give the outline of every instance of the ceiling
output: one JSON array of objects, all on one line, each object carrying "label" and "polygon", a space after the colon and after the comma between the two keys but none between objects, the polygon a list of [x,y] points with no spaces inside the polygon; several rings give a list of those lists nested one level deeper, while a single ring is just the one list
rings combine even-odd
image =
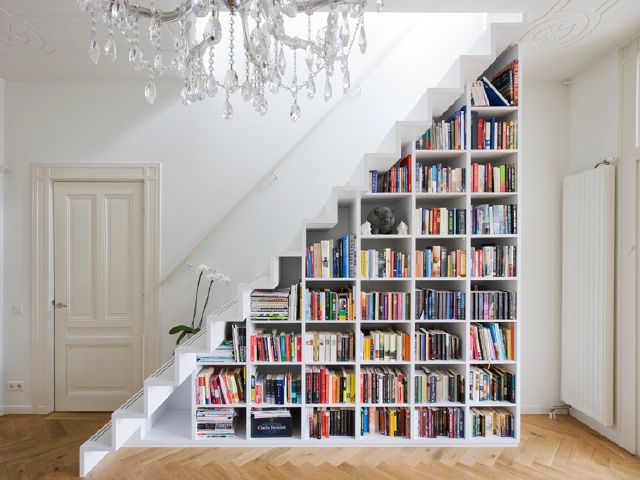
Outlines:
[{"label": "ceiling", "polygon": [[[562,80],[570,78],[592,60],[616,47],[637,33],[640,27],[640,0],[459,0],[453,1],[431,0],[385,0],[385,12],[486,12],[491,13],[524,12],[528,21],[520,42],[526,55],[528,72],[538,77]],[[140,78],[124,61],[111,64],[102,61],[97,67],[89,60],[87,52],[90,27],[88,18],[80,9],[76,0],[50,0],[44,1],[0,0],[0,77],[10,80],[118,80]],[[174,5],[181,0],[156,0],[157,7]],[[125,49],[125,40],[121,39],[121,45]]]}]

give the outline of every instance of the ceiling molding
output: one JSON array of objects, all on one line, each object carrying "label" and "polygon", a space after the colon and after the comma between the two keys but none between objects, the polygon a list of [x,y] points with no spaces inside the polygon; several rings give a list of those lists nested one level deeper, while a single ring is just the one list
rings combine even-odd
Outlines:
[{"label": "ceiling molding", "polygon": [[20,55],[48,55],[54,51],[54,46],[52,41],[46,33],[31,23],[12,14],[0,5],[0,51]]}]

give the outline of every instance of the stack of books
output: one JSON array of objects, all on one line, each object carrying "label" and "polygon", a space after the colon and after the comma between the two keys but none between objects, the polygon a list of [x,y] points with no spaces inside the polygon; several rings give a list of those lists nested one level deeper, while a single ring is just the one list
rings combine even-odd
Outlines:
[{"label": "stack of books", "polygon": [[415,403],[460,402],[464,402],[464,375],[453,370],[432,370],[424,365],[421,369],[417,369],[414,377],[415,383],[414,382]]},{"label": "stack of books", "polygon": [[356,389],[356,381],[354,372],[343,368],[334,370],[324,367],[315,366],[306,368],[305,376],[306,384],[306,403],[315,404],[320,404],[355,403]]},{"label": "stack of books", "polygon": [[386,403],[391,404],[408,402],[408,379],[406,374],[401,370],[396,368],[382,367],[370,367],[362,366],[360,376],[360,384],[361,402],[373,404]]},{"label": "stack of books", "polygon": [[515,403],[516,399],[516,376],[514,373],[502,368],[494,366],[487,368],[476,367],[472,366],[469,373],[469,400],[474,402],[491,401],[501,401]]},{"label": "stack of books", "polygon": [[494,235],[517,234],[517,205],[495,205],[484,204],[472,207],[472,229],[471,233],[475,235]]},{"label": "stack of books", "polygon": [[335,332],[307,331],[305,334],[305,357],[307,362],[348,362],[354,360],[355,344],[355,336],[353,331]]},{"label": "stack of books", "polygon": [[491,409],[485,408],[471,408],[471,428],[473,437],[515,437],[515,420],[513,414],[507,410],[502,408]]},{"label": "stack of books", "polygon": [[393,407],[384,407],[380,408],[372,407],[361,407],[361,435],[376,434],[391,437],[410,437],[410,409],[405,407],[391,408]]},{"label": "stack of books", "polygon": [[466,209],[458,208],[452,208],[450,209],[442,207],[443,208],[419,208],[415,210],[416,229],[419,235],[464,235],[466,230]]},{"label": "stack of books", "polygon": [[458,438],[464,438],[464,409],[455,407],[421,407],[416,410],[418,424],[417,427],[419,437],[424,438],[435,438],[439,437]]},{"label": "stack of books", "polygon": [[329,408],[323,407],[321,408],[314,408],[309,411],[308,423],[309,427],[309,437],[318,439],[327,438],[334,436],[355,436],[355,411],[353,408],[349,409],[345,408]]},{"label": "stack of books", "polygon": [[517,191],[517,174],[515,165],[493,165],[490,162],[486,164],[476,163],[472,163],[472,192],[477,193],[487,192],[504,193]]},{"label": "stack of books", "polygon": [[385,172],[380,172],[376,170],[369,171],[369,188],[371,193],[402,193],[411,192],[411,154],[408,154],[393,167],[389,170]]},{"label": "stack of books", "polygon": [[516,268],[516,251],[517,247],[514,245],[484,245],[471,248],[472,266],[472,277],[514,277],[517,275]]},{"label": "stack of books", "polygon": [[464,106],[462,109],[452,114],[446,121],[443,119],[439,120],[433,119],[432,127],[416,141],[416,150],[461,150],[466,148],[466,109]]},{"label": "stack of books", "polygon": [[315,290],[305,289],[306,307],[307,311],[305,317],[308,320],[354,320],[354,306],[352,289],[342,289],[334,291],[328,289],[320,290]]},{"label": "stack of books", "polygon": [[253,290],[250,297],[251,320],[257,321],[280,320],[295,320],[296,305],[290,310],[290,297],[297,299],[297,284],[288,289],[268,290]]},{"label": "stack of books", "polygon": [[205,363],[220,362],[224,362],[243,361],[245,360],[235,360],[234,355],[234,345],[232,340],[224,340],[214,351],[210,353],[200,354],[197,355],[197,362]]},{"label": "stack of books", "polygon": [[362,360],[369,361],[410,361],[410,338],[409,334],[399,331],[389,330],[372,330],[367,333],[361,332]]},{"label": "stack of books", "polygon": [[444,246],[432,246],[421,250],[416,250],[416,276],[425,278],[462,277],[466,277],[466,250],[461,249],[455,250],[449,250]]},{"label": "stack of books", "polygon": [[302,362],[302,339],[300,334],[279,332],[273,330],[269,333],[261,329],[256,329],[254,333],[250,338],[250,357],[251,361],[277,362]]},{"label": "stack of books", "polygon": [[301,397],[301,388],[302,384],[300,375],[293,374],[289,371],[282,374],[270,374],[264,375],[260,372],[254,371],[251,376],[251,399],[254,404],[273,404],[277,405],[294,404],[298,404],[302,402]]},{"label": "stack of books", "polygon": [[200,406],[203,405],[226,404],[237,404],[245,401],[245,372],[244,367],[215,369],[215,367],[205,367],[200,370],[196,379],[196,404]]},{"label": "stack of books", "polygon": [[449,320],[453,319],[460,320],[464,320],[466,311],[465,292],[453,290],[454,291],[439,291],[432,289],[416,289],[416,320]]},{"label": "stack of books", "polygon": [[460,359],[461,343],[459,337],[443,330],[437,330],[435,329],[429,330],[422,328],[415,332],[415,361],[443,360],[453,360]]},{"label": "stack of books", "polygon": [[197,438],[226,438],[235,437],[235,427],[238,415],[237,411],[233,408],[217,408],[213,409],[196,409]]},{"label": "stack of books", "polygon": [[429,193],[462,193],[466,191],[466,177],[465,168],[458,167],[444,166],[440,163],[431,165],[426,165],[419,163],[416,166],[416,183],[417,191]]},{"label": "stack of books", "polygon": [[336,240],[322,240],[306,247],[305,266],[307,278],[354,278],[356,269],[356,260],[355,239],[355,235],[345,235]]},{"label": "stack of books", "polygon": [[361,273],[362,277],[367,279],[386,278],[404,278],[409,277],[409,262],[410,256],[400,251],[395,251],[391,248],[385,248],[384,250],[380,250],[373,249],[361,251]]},{"label": "stack of books", "polygon": [[411,301],[409,293],[399,292],[361,292],[360,304],[361,306],[361,319],[365,321],[370,320],[408,320],[410,316]]},{"label": "stack of books", "polygon": [[494,323],[473,323],[470,328],[470,354],[472,360],[489,361],[514,360],[515,348],[514,349],[515,335],[515,327],[513,323],[502,324]]},{"label": "stack of books", "polygon": [[251,412],[251,438],[293,437],[293,427],[292,416],[290,410],[285,408],[272,408],[264,409],[254,408]]},{"label": "stack of books", "polygon": [[516,319],[517,313],[517,294],[515,291],[493,290],[484,290],[477,285],[473,285],[471,295],[471,315],[473,320],[503,320],[507,319],[511,320]]}]

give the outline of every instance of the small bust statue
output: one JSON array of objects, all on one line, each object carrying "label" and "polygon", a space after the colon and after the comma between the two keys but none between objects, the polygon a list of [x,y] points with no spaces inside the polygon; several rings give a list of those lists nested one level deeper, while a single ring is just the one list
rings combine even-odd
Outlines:
[{"label": "small bust statue", "polygon": [[367,216],[367,220],[371,225],[373,234],[390,234],[393,232],[395,224],[395,216],[394,211],[389,207],[383,206],[374,208]]},{"label": "small bust statue", "polygon": [[371,235],[372,231],[371,230],[371,224],[369,221],[365,221],[361,226],[360,231],[361,235]]},{"label": "small bust statue", "polygon": [[408,233],[408,226],[403,222],[405,221],[402,221],[398,224],[397,229],[397,233],[400,235],[407,235]]}]

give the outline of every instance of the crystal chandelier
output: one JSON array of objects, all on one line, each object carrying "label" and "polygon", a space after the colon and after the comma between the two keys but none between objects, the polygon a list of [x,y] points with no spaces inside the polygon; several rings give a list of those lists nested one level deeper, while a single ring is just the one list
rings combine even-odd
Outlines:
[{"label": "crystal chandelier", "polygon": [[[225,98],[222,115],[226,120],[233,117],[232,96],[238,94],[263,116],[268,111],[267,92],[289,94],[293,97],[290,115],[291,121],[297,121],[301,114],[298,98],[302,91],[310,100],[316,95],[316,83],[324,81],[324,98],[328,103],[332,96],[332,81],[337,63],[341,71],[343,92],[350,89],[349,55],[356,40],[363,55],[368,47],[363,17],[368,0],[183,0],[171,10],[156,9],[155,0],[146,0],[146,7],[130,0],[79,0],[82,9],[90,14],[92,27],[89,56],[97,64],[102,54],[113,62],[117,59],[114,31],[119,30],[130,45],[129,60],[135,70],[147,72],[149,78],[143,91],[147,102],[153,104],[157,98],[155,79],[174,72],[184,83],[180,99],[186,105],[216,96],[220,92]],[[220,57],[214,48],[222,41],[221,11],[228,11],[228,53],[223,63],[224,76],[216,77],[215,62]],[[285,33],[286,18],[294,18],[300,14],[307,14],[307,39]],[[238,21],[241,27],[245,62],[242,83],[236,70],[234,56]],[[322,26],[312,34],[312,14],[323,8],[329,10]],[[98,22],[104,23],[108,32],[104,46],[98,42],[97,27]],[[299,68],[297,59],[299,50],[304,56],[305,71]],[[197,32],[196,24],[205,24],[203,32]],[[379,12],[383,6],[383,0],[376,0]],[[286,57],[290,58],[291,66],[287,65]]]}]

